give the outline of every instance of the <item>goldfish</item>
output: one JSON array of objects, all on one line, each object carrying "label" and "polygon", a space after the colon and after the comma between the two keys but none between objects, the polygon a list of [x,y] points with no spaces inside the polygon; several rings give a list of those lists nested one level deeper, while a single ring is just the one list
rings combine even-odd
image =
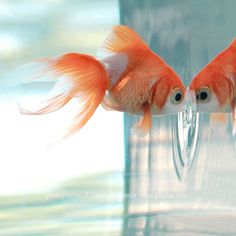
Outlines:
[{"label": "goldfish", "polygon": [[216,119],[223,122],[225,121],[224,114],[228,113],[232,113],[233,123],[235,127],[236,123],[235,111],[236,103],[236,39],[234,39],[227,48],[222,51],[205,66],[193,79],[190,85],[189,90],[192,99],[196,105],[196,110],[199,112],[220,113],[223,115],[215,116]]},{"label": "goldfish", "polygon": [[78,99],[80,106],[78,113],[74,119],[65,136],[73,134],[82,128],[92,116],[100,103],[105,109],[119,111],[139,115],[141,119],[134,125],[133,131],[140,135],[144,135],[148,133],[152,125],[152,115],[161,115],[180,112],[184,109],[186,88],[180,78],[174,70],[159,56],[153,52],[139,35],[134,30],[127,26],[123,25],[118,25],[113,27],[111,31],[105,39],[101,47],[100,52],[105,56],[98,58],[89,55],[77,53],[67,53],[60,56],[42,59],[25,68],[29,70],[37,71],[37,73],[31,72],[32,76],[32,80],[43,78],[44,76],[52,78],[56,83],[52,90],[49,97],[32,110],[20,108],[20,113],[28,115],[38,115],[53,112],[61,108],[65,105],[72,99]]}]

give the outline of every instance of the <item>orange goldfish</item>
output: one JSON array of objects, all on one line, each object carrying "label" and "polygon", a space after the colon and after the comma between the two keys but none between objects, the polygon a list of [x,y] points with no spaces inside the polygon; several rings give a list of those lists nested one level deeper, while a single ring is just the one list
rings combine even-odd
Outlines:
[{"label": "orange goldfish", "polygon": [[33,75],[33,79],[39,79],[45,76],[50,77],[54,80],[58,81],[53,89],[54,95],[41,103],[38,108],[30,111],[22,108],[20,111],[24,114],[33,115],[43,114],[55,111],[65,105],[73,98],[78,98],[82,105],[72,125],[65,136],[74,133],[83,127],[93,114],[100,103],[105,109],[126,112],[141,115],[141,118],[133,130],[140,134],[145,134],[150,130],[152,122],[152,115],[161,115],[171,113],[175,113],[181,111],[185,105],[185,88],[181,80],[174,70],[159,56],[153,52],[137,33],[127,26],[119,25],[114,27],[103,43],[101,50],[107,56],[99,60],[91,56],[77,53],[70,53],[57,57],[44,59],[30,65],[27,70],[33,69],[39,71]]},{"label": "orange goldfish", "polygon": [[196,98],[194,98],[196,105],[197,111],[209,112],[220,113],[225,113],[232,112],[234,124],[236,123],[235,113],[236,99],[236,39],[234,39],[232,43],[224,50],[219,54],[210,62],[194,77],[189,89],[190,89],[190,94]]}]

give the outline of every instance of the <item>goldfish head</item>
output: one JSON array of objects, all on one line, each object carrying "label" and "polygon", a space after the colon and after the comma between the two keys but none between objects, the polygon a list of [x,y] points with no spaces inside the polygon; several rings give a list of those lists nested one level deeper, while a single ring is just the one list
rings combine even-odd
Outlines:
[{"label": "goldfish head", "polygon": [[230,106],[232,98],[232,83],[230,79],[224,74],[219,70],[215,69],[209,64],[200,72],[194,77],[189,89],[191,97],[192,102],[196,111],[209,112],[225,112],[230,111]]},{"label": "goldfish head", "polygon": [[186,92],[186,90],[182,82],[179,77],[174,71],[171,67],[167,66],[162,70],[160,78],[156,82],[153,86],[152,97],[152,101],[151,101],[153,113],[162,115],[165,114],[177,113],[182,111],[185,109],[186,103],[187,101],[185,96]]}]

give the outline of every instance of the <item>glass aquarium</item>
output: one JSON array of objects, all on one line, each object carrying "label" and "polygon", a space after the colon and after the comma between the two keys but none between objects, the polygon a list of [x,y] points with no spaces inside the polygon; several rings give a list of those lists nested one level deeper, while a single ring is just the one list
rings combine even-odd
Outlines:
[{"label": "glass aquarium", "polygon": [[235,20],[236,0],[143,0],[46,0],[42,1],[24,0],[0,0],[0,108],[1,112],[0,133],[1,148],[0,153],[0,236],[35,235],[56,236],[75,235],[90,236],[94,235],[129,236],[159,236],[236,235],[236,183],[236,146],[230,114],[226,118],[226,122],[214,124],[209,113],[195,113],[189,105],[186,111],[178,114],[153,117],[153,127],[150,133],[144,137],[137,136],[130,131],[139,116],[112,111],[106,111],[100,107],[85,127],[76,134],[60,143],[56,143],[57,139],[64,132],[77,110],[78,104],[74,102],[56,112],[42,116],[24,116],[19,113],[17,105],[36,101],[47,93],[52,86],[51,82],[44,81],[25,84],[7,75],[21,65],[42,58],[55,56],[70,52],[79,52],[96,56],[100,46],[113,25],[126,24],[135,29],[158,55],[162,57],[181,77],[185,85],[189,86],[194,75],[230,43],[236,35]]},{"label": "glass aquarium", "polygon": [[[129,114],[125,115],[126,157],[125,191],[135,197],[126,200],[125,209],[124,235],[232,235],[236,234],[236,227],[235,223],[236,217],[236,185],[234,180],[236,176],[236,158],[235,139],[231,122],[231,113],[226,116],[227,122],[215,124],[210,118],[210,113],[196,114],[190,109],[182,114],[154,118],[154,126],[149,136],[141,138],[128,132],[138,118]],[[182,78],[186,86],[190,84],[193,76],[203,68],[208,62],[229,45],[236,35],[236,31],[233,23],[236,19],[234,9],[236,5],[236,1],[207,0],[191,1],[187,0],[175,1],[171,0],[147,1],[124,1],[120,0],[121,23],[129,25],[138,31],[149,44],[153,50],[165,59],[178,73]]]}]

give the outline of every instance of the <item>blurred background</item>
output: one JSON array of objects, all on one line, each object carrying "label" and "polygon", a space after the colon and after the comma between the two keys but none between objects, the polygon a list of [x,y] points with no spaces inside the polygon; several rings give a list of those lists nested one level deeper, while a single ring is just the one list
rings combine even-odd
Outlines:
[{"label": "blurred background", "polygon": [[[121,231],[122,219],[122,205],[124,157],[123,124],[123,114],[118,112],[106,112],[99,107],[92,119],[88,122],[86,128],[81,130],[78,134],[59,144],[50,147],[65,131],[77,109],[78,104],[72,102],[69,106],[54,114],[37,117],[19,115],[17,101],[32,101],[46,94],[52,85],[47,82],[24,85],[8,81],[6,84],[2,83],[0,104],[1,113],[0,132],[0,163],[0,235],[97,235],[98,231],[102,235]],[[20,65],[43,57],[56,56],[68,52],[77,52],[90,54],[95,56],[100,45],[112,26],[119,23],[119,3],[115,0],[94,1],[72,0],[48,0],[38,1],[26,0],[20,1],[16,0],[10,1],[0,0],[0,78]]]},{"label": "blurred background", "polygon": [[[59,144],[53,145],[72,119],[78,104],[73,102],[61,110],[51,114],[37,117],[19,115],[17,102],[35,100],[47,93],[52,85],[44,82],[26,85],[9,81],[1,84],[0,91],[1,95],[0,102],[1,115],[0,130],[0,217],[0,236],[26,235],[80,235],[84,236],[97,235],[151,236],[176,235],[184,236],[205,235],[235,235],[236,183],[235,137],[233,137],[231,121],[216,125],[210,123],[210,114],[200,114],[199,118],[191,121],[197,127],[197,131],[182,140],[185,149],[190,148],[194,158],[193,166],[184,178],[178,178],[176,171],[174,150],[178,149],[179,141],[174,134],[175,129],[180,130],[180,135],[184,135],[186,125],[179,122],[182,114],[154,118],[154,126],[150,134],[144,138],[137,137],[129,131],[139,117],[112,111],[108,112],[99,107],[94,116],[78,134]],[[20,65],[39,58],[58,55],[68,52],[79,52],[94,55],[112,26],[120,23],[130,25],[141,35],[154,51],[164,58],[181,75],[186,87],[197,72],[232,41],[236,34],[234,23],[236,4],[234,0],[223,1],[219,0],[150,0],[144,1],[140,0],[45,0],[41,1],[25,0],[0,0],[0,80],[9,72]],[[196,133],[197,145],[190,145]],[[181,162],[182,153],[177,158]]]}]

